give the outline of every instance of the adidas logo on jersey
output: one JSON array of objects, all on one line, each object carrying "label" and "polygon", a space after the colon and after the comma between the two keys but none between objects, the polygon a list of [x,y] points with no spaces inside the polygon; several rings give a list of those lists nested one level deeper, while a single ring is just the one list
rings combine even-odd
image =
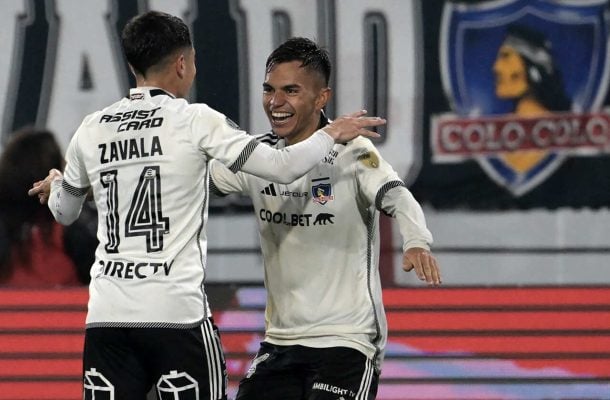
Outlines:
[{"label": "adidas logo on jersey", "polygon": [[277,196],[277,194],[273,183],[270,184],[262,190],[261,191],[260,193],[263,194],[271,196]]}]

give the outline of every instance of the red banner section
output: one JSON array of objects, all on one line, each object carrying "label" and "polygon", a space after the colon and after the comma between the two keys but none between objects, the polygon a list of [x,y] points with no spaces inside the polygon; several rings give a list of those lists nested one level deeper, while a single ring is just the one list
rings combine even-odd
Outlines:
[{"label": "red banner section", "polygon": [[[432,399],[544,399],[606,398],[610,387],[610,286],[594,287],[499,287],[400,288],[383,290],[389,326],[389,337],[378,395],[379,400]],[[81,362],[87,295],[86,288],[31,291],[7,289],[0,290],[0,400],[51,399],[82,399]],[[229,398],[234,396],[240,379],[244,376],[263,337],[265,288],[210,285],[211,298],[216,300],[215,318],[221,332],[229,376]],[[222,302],[216,292],[231,296]]]}]

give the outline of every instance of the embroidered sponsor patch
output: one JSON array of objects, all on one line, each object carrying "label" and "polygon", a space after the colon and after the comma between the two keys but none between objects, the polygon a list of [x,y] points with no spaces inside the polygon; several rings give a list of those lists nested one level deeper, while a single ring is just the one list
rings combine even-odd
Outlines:
[{"label": "embroidered sponsor patch", "polygon": [[379,164],[379,159],[377,155],[373,152],[368,152],[363,154],[359,155],[357,159],[362,162],[365,166],[372,168],[378,168]]}]

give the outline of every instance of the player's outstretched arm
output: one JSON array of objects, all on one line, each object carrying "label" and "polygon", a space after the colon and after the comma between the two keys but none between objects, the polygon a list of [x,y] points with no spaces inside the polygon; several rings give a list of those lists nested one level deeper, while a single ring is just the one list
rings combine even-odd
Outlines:
[{"label": "player's outstretched arm", "polygon": [[364,117],[366,111],[358,111],[358,112],[343,116],[321,129],[315,132],[307,139],[282,149],[273,149],[265,145],[257,145],[239,170],[274,182],[287,184],[302,176],[324,158],[336,143],[349,141],[360,135],[371,137],[379,137],[380,135],[365,128],[386,124],[385,119],[377,117]]},{"label": "player's outstretched arm", "polygon": [[64,225],[69,225],[75,221],[79,215],[87,195],[77,196],[67,191],[62,187],[63,175],[58,169],[51,169],[47,177],[40,181],[35,182],[27,194],[33,197],[38,196],[40,204],[47,204],[56,221]]},{"label": "player's outstretched arm", "polygon": [[441,275],[437,260],[431,252],[425,249],[417,247],[413,247],[406,250],[403,255],[403,270],[408,272],[414,269],[416,274],[420,280],[425,281],[430,285],[437,286],[441,284]]}]

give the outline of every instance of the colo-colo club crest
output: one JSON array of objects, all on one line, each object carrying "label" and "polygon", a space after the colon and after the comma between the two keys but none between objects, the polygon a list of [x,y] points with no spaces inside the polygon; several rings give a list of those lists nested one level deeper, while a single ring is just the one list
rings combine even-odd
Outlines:
[{"label": "colo-colo club crest", "polygon": [[607,110],[601,109],[608,84],[609,72],[608,64],[609,58],[607,0],[500,0],[476,4],[447,3],[443,11],[440,45],[440,59],[444,89],[451,102],[454,113],[433,116],[431,142],[434,163],[457,163],[474,159],[493,180],[519,196],[537,186],[555,171],[568,156],[594,156],[610,152],[610,118]]}]

